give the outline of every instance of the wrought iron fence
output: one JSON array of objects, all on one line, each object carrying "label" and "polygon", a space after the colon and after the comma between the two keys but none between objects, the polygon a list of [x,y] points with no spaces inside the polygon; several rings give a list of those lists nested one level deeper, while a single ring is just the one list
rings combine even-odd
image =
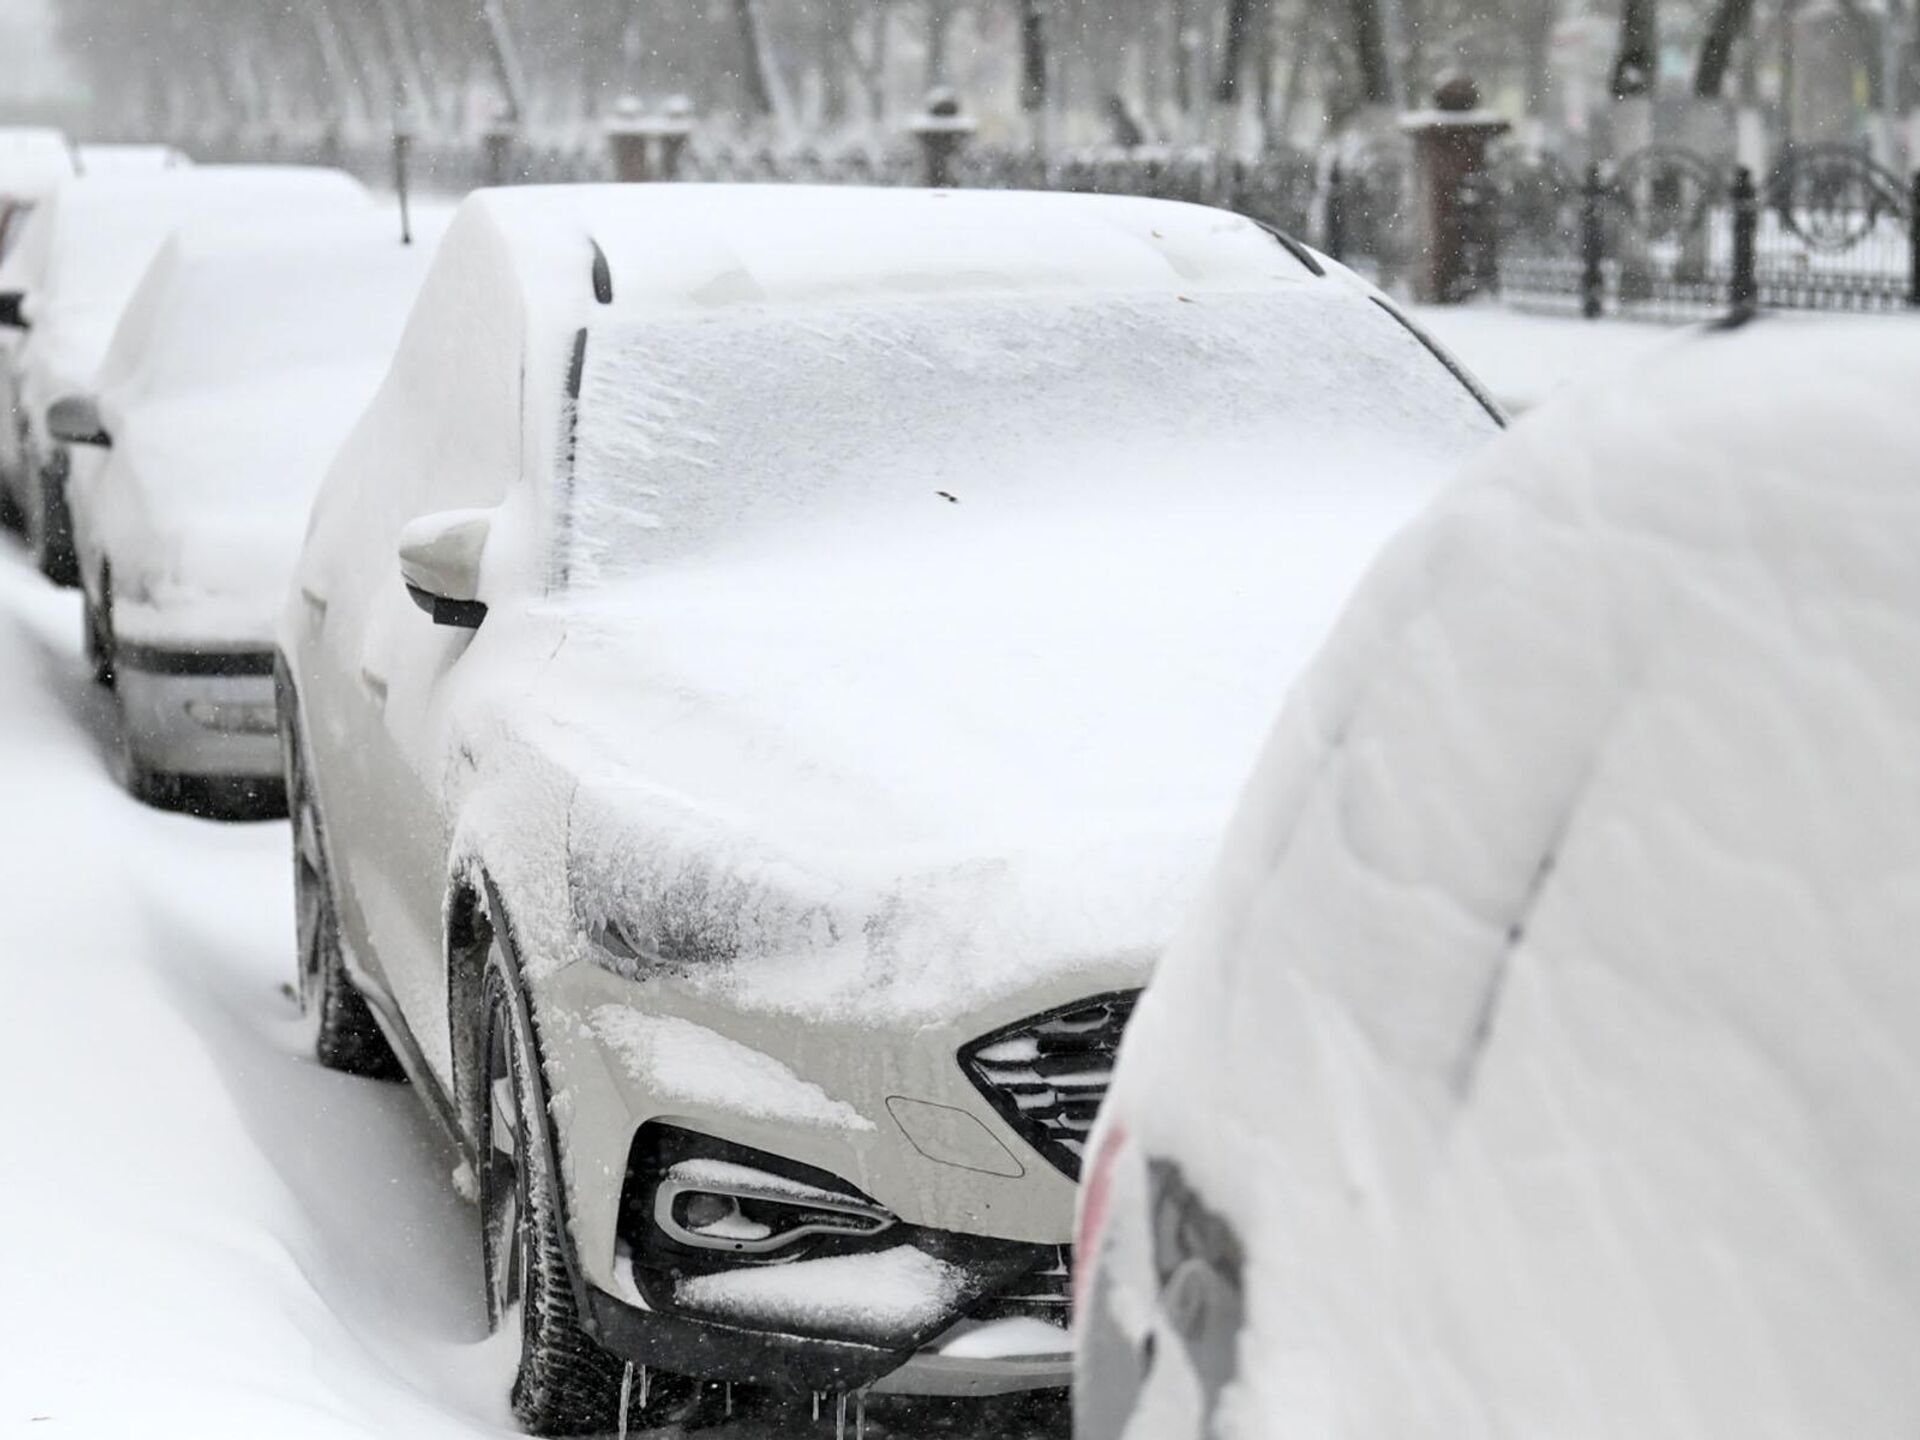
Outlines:
[{"label": "wrought iron fence", "polygon": [[[1790,153],[1763,178],[1678,147],[1657,144],[1605,169],[1577,171],[1553,155],[1506,150],[1468,179],[1455,199],[1454,231],[1467,255],[1445,300],[1495,292],[1515,303],[1580,313],[1687,319],[1755,306],[1871,311],[1920,307],[1920,174],[1908,182],[1850,146],[1813,146]],[[954,186],[1134,194],[1227,207],[1304,238],[1378,282],[1394,286],[1415,262],[1410,152],[1388,142],[1349,153],[1338,161],[1280,147],[1248,160],[1201,148],[1086,149],[1051,154],[972,144],[944,158],[938,176]],[[788,149],[710,142],[697,136],[674,148],[663,177],[696,182],[791,182],[896,186],[928,183],[932,151],[912,143]],[[608,146],[591,137],[534,145],[511,133],[493,131],[476,144],[409,144],[409,163],[416,183],[449,191],[490,184],[603,180],[616,176]],[[382,144],[349,145],[324,136],[306,143],[272,142],[206,158],[305,160],[337,165],[377,181],[390,178],[393,152]]]}]

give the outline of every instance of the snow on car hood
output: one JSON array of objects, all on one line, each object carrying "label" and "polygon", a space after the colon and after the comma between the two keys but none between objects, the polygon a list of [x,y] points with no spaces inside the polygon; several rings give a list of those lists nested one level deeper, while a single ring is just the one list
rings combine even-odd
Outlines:
[{"label": "snow on car hood", "polygon": [[[929,492],[916,515],[828,535],[800,528],[781,541],[650,573],[583,607],[537,690],[542,711],[565,719],[566,766],[580,778],[570,841],[586,925],[614,918],[662,960],[750,1002],[789,1009],[950,1014],[1057,974],[1142,975],[1209,854],[1240,775],[1273,711],[1367,561],[1437,480],[1433,459],[1383,447],[1296,455],[1283,478],[1194,496],[1173,512],[1116,480],[1101,507],[953,503]],[[1216,451],[1211,458],[1244,474],[1269,457]]]},{"label": "snow on car hood", "polygon": [[1288,706],[1248,787],[1218,870],[1134,1017],[1109,1104],[1142,1155],[1170,1159],[1247,1251],[1239,1374],[1217,1411],[1223,1436],[1406,1437],[1901,1437],[1920,1432],[1920,1071],[1912,1059],[1920,1012],[1913,939],[1920,916],[1920,414],[1911,403],[1920,332],[1902,321],[1825,328],[1770,321],[1675,348],[1622,382],[1547,404],[1486,453],[1376,569]]}]

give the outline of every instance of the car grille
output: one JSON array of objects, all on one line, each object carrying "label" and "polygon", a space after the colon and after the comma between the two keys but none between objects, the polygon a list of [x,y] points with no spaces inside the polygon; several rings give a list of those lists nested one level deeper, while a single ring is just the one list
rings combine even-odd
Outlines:
[{"label": "car grille", "polygon": [[1025,1276],[1000,1293],[993,1295],[969,1312],[969,1319],[985,1322],[1017,1317],[1039,1319],[1065,1327],[1070,1321],[1072,1289],[1072,1250],[1062,1245]]},{"label": "car grille", "polygon": [[961,1065],[975,1085],[1022,1137],[1067,1176],[1078,1179],[1085,1140],[1106,1093],[1122,1031],[1141,993],[1135,990],[1096,997],[1025,1019],[974,1041],[960,1051]]}]

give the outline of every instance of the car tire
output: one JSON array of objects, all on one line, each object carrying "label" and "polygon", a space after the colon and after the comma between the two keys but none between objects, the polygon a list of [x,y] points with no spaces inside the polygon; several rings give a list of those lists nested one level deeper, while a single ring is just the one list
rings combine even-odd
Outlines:
[{"label": "car tire", "polygon": [[114,682],[114,642],[112,616],[111,574],[103,568],[98,589],[100,600],[96,606],[92,594],[83,591],[83,638],[85,651],[95,683],[110,689]]},{"label": "car tire", "polygon": [[398,1080],[405,1074],[366,1001],[347,973],[342,953],[329,869],[326,863],[317,808],[298,750],[284,739],[283,750],[288,752],[287,787],[292,822],[297,958],[297,995],[316,1059],[326,1068],[369,1078]]},{"label": "car tire", "polygon": [[537,1042],[528,1008],[496,936],[492,943],[482,984],[481,1056],[485,1066],[478,1118],[483,1267],[490,1327],[518,1330],[519,1350],[510,1403],[516,1416],[531,1435],[556,1436],[604,1433],[617,1427],[624,1363],[598,1345],[582,1327],[567,1254],[557,1184],[545,1136],[532,1128],[543,1114]]},{"label": "car tire", "polygon": [[47,580],[60,588],[77,588],[80,583],[79,566],[73,543],[72,519],[67,500],[67,478],[70,472],[70,462],[65,452],[56,452],[55,457],[44,466],[40,474],[41,500],[37,514],[38,526],[32,537],[32,549],[37,567]]}]

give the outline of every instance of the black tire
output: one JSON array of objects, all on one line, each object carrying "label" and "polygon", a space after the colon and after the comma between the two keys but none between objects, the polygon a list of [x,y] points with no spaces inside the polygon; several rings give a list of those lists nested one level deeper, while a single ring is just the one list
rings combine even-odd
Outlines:
[{"label": "black tire", "polygon": [[73,544],[71,516],[65,490],[70,461],[64,451],[56,451],[40,473],[41,495],[37,529],[29,539],[37,567],[46,579],[60,588],[77,588],[80,584],[79,566]]},{"label": "black tire", "polygon": [[317,809],[298,749],[289,739],[283,721],[283,750],[287,763],[286,796],[293,823],[298,998],[316,1059],[326,1068],[369,1078],[397,1080],[405,1074],[366,1002],[347,973],[341,951],[329,871],[326,864]]},{"label": "black tire", "polygon": [[484,1083],[481,1087],[478,1136],[482,1151],[479,1178],[484,1276],[490,1327],[517,1327],[520,1345],[510,1404],[522,1425],[536,1437],[607,1433],[618,1426],[623,1363],[592,1340],[581,1325],[567,1259],[560,1205],[543,1134],[534,1133],[528,1117],[541,1115],[538,1049],[530,1014],[494,938],[482,985]]},{"label": "black tire", "polygon": [[96,606],[91,595],[83,593],[83,638],[86,655],[96,684],[111,688],[114,682],[114,642],[112,618],[111,574],[103,569],[99,584],[100,603]]}]

